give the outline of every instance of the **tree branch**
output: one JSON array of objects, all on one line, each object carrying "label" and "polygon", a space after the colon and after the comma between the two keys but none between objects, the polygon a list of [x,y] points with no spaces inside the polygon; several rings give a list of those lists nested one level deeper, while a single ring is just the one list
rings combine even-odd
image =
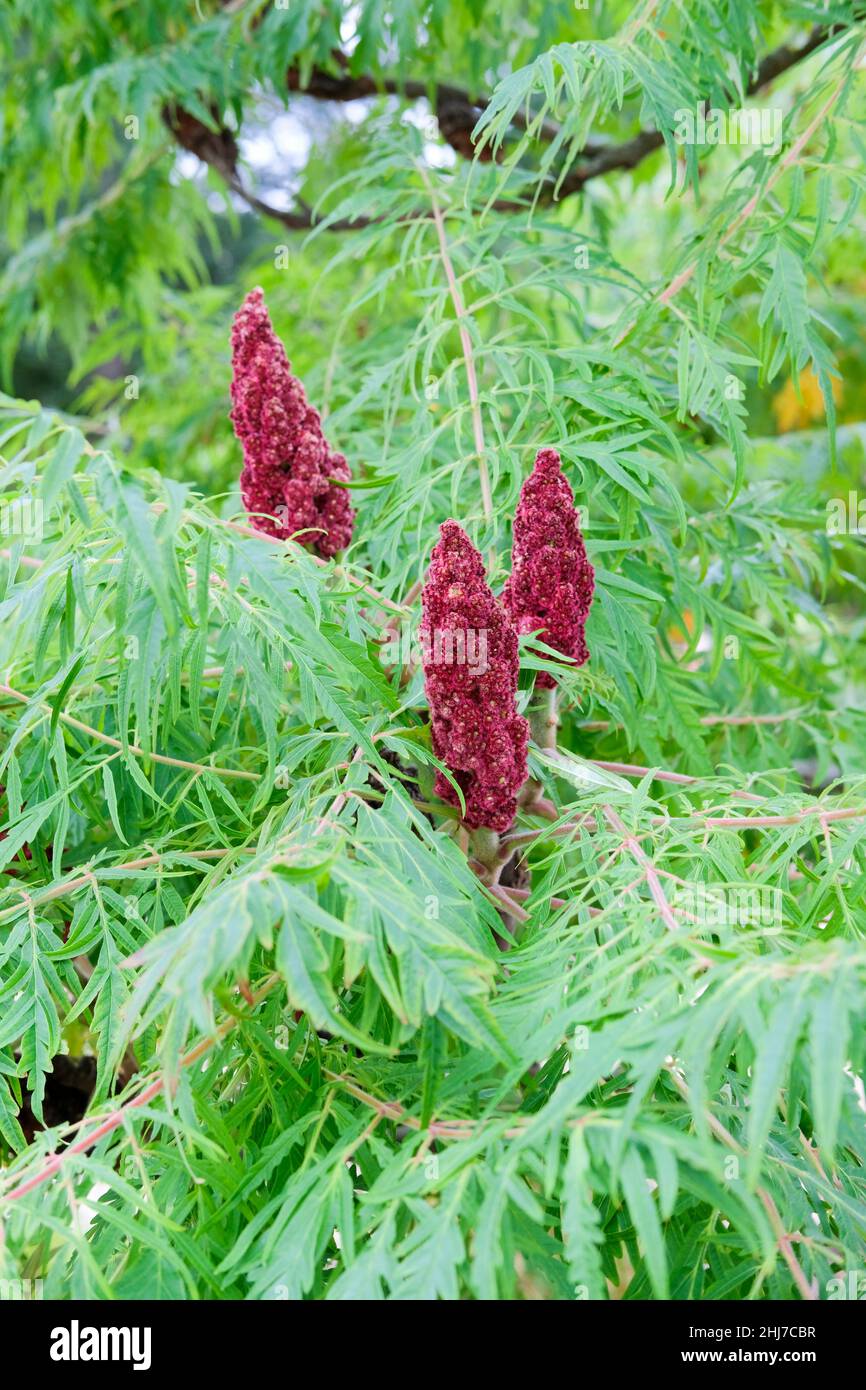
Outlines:
[{"label": "tree branch", "polygon": [[[297,66],[290,68],[287,77],[288,90],[315,98],[343,103],[384,95],[393,95],[408,101],[427,99],[433,108],[442,138],[464,158],[473,158],[476,152],[471,138],[473,130],[480,116],[489,104],[492,97],[484,95],[475,96],[467,90],[448,83],[361,75],[353,76],[348,73],[349,59],[341,51],[335,51],[331,57],[342,71],[338,76],[317,66],[303,82]],[[559,130],[555,123],[545,121],[536,132],[541,139],[551,141],[557,137]],[[524,112],[517,112],[511,122],[516,128],[525,129],[529,122]],[[490,150],[485,150],[477,156],[487,163],[494,157]]]},{"label": "tree branch", "polygon": [[[20,1199],[49,1180],[69,1163],[70,1159],[86,1153],[102,1139],[127,1122],[127,1116],[134,1110],[145,1106],[166,1089],[167,1074],[165,1072],[136,1095],[123,1103],[100,1121],[81,1138],[64,1149],[47,1157],[31,1176],[22,1178],[11,1190],[0,1194],[0,1203],[11,1202]],[[246,1016],[232,1015],[217,1028],[213,1035],[202,1040],[179,1059],[178,1070],[191,1066],[228,1035]],[[283,978],[273,973],[251,997],[253,1007],[261,1002]]]},{"label": "tree branch", "polygon": [[[589,180],[616,170],[631,170],[651,153],[660,148],[665,143],[662,134],[655,130],[645,129],[629,141],[608,146],[570,173],[563,182],[559,194],[559,200],[581,190]],[[758,66],[754,76],[745,89],[746,96],[754,95],[781,75],[810,56],[834,32],[829,26],[814,26],[808,38],[799,47],[785,44],[767,54]]]},{"label": "tree branch", "polygon": [[479,471],[483,510],[486,523],[491,526],[493,522],[493,505],[488,471],[475,363],[471,338],[467,325],[467,315],[449,251],[443,217],[427,174],[421,166],[419,172],[430,197],[433,216],[436,228],[440,254],[457,320],[468,385],[474,439]]},{"label": "tree branch", "polygon": [[[337,51],[333,60],[344,71],[337,74],[315,67],[303,83],[297,66],[288,70],[287,90],[319,99],[345,103],[384,94],[398,96],[408,101],[428,98],[433,105],[442,138],[464,158],[476,157],[471,135],[478,118],[492,97],[475,95],[451,84],[349,74],[347,56]],[[309,231],[322,223],[304,203],[291,210],[275,208],[246,188],[238,171],[238,151],[234,133],[222,126],[212,129],[183,108],[164,108],[162,117],[178,143],[216,171],[231,190],[254,210],[295,231]],[[664,137],[658,130],[646,129],[625,141],[607,144],[588,142],[582,151],[582,162],[563,178],[556,202],[580,192],[589,181],[612,172],[632,170],[664,144]],[[749,97],[813,54],[826,40],[843,31],[844,26],[815,25],[802,45],[783,44],[763,57],[744,92]],[[359,230],[379,222],[378,218],[336,219],[324,229],[333,232]],[[535,134],[544,141],[554,140],[559,132],[555,123],[544,122]],[[494,205],[499,211],[514,211],[523,205],[518,202],[500,202]],[[541,201],[553,202],[556,180],[552,177]],[[525,113],[516,113],[511,124],[524,130],[528,124]],[[494,157],[487,148],[476,156],[484,161]],[[418,217],[431,216],[426,212],[419,212]]]}]

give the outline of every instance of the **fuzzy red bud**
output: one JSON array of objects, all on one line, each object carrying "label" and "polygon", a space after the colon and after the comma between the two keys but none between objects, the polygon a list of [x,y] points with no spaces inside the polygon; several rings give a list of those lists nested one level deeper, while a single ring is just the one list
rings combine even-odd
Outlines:
[{"label": "fuzzy red bud", "polygon": [[309,405],[302,383],[292,375],[285,349],[272,327],[262,290],[257,287],[247,296],[236,315],[232,330],[232,423],[243,448],[244,466],[240,481],[242,499],[255,527],[282,540],[302,532],[297,538],[327,559],[346,547],[352,538],[354,515],[347,490],[331,480],[349,481],[351,474],[343,455],[331,452],[323,433],[318,412]]},{"label": "fuzzy red bud", "polygon": [[[537,455],[533,469],[523,485],[513,525],[512,572],[501,597],[519,633],[540,632],[541,640],[581,666],[590,658],[585,638],[585,627],[594,594],[594,570],[588,560],[570,485],[562,472],[559,454],[554,449],[542,449]],[[545,672],[538,672],[536,686],[550,689],[556,685],[556,678]]]},{"label": "fuzzy red bud", "polygon": [[[421,627],[425,684],[430,712],[434,753],[452,772],[463,793],[466,805],[465,824],[472,829],[484,826],[501,833],[511,828],[516,812],[516,796],[526,779],[527,721],[517,712],[516,695],[519,670],[516,630],[488,586],[482,558],[458,523],[449,519],[440,528],[440,540],[433,550],[422,597],[423,614]],[[435,793],[450,804],[459,805],[457,794],[441,773],[437,773]]]}]

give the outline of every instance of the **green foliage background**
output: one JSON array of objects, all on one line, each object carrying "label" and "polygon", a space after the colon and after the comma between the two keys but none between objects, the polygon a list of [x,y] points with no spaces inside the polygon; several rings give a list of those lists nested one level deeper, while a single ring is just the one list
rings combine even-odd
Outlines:
[{"label": "green foliage background", "polygon": [[[863,487],[863,18],[856,3],[539,3],[212,3],[13,0],[2,10],[2,502],[42,501],[44,538],[0,537],[0,761],[5,835],[0,850],[0,1278],[41,1277],[53,1298],[826,1298],[838,1273],[863,1267],[866,1206],[863,1071],[866,858],[862,538],[827,531],[827,501]],[[419,612],[411,594],[444,518],[458,516],[504,582],[517,492],[540,445],[558,447],[581,506],[597,582],[586,668],[561,675],[559,754],[531,753],[560,825],[520,813],[527,898],[506,920],[467,862],[452,816],[428,801],[432,767],[422,677],[383,666],[378,646],[387,619],[410,634]],[[247,532],[238,494],[239,450],[228,423],[230,315],[256,283],[334,446],[353,464],[356,540],[336,568]],[[478,99],[475,160],[454,155],[422,100],[384,94],[346,108],[286,91],[290,66],[305,86],[342,45],[352,76],[451,83]],[[677,110],[740,105],[761,57],[817,26],[815,50],[752,99],[784,113],[779,149],[677,146]],[[162,114],[176,105],[240,142],[239,178],[316,225],[297,231],[260,212],[176,142]],[[38,1121],[54,1056],[95,1054],[98,1079],[83,1126],[21,1132],[23,1085]],[[432,205],[439,209],[476,362],[493,515],[484,517],[465,363]],[[587,143],[628,141],[642,127],[662,132],[662,149],[567,192]],[[313,134],[299,167],[262,171],[247,160],[285,105]],[[757,886],[775,907],[768,920],[729,920],[687,904],[739,901]],[[523,645],[522,703],[545,653]]]}]

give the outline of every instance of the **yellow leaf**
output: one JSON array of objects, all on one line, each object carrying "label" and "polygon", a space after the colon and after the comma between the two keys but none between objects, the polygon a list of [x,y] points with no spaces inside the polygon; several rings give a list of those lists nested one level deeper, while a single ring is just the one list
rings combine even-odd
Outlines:
[{"label": "yellow leaf", "polygon": [[[783,433],[806,428],[824,418],[825,412],[823,398],[818,378],[810,366],[801,371],[797,388],[790,378],[773,399],[772,406],[779,432]],[[842,393],[842,383],[835,377],[832,381],[833,399],[838,403]]]}]

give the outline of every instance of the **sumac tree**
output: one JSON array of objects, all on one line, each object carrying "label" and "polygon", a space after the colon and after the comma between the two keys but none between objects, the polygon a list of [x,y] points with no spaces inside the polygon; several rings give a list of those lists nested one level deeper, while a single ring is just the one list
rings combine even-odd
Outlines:
[{"label": "sumac tree", "polygon": [[[262,4],[9,0],[3,18],[0,566],[0,1278],[41,1277],[47,1297],[817,1299],[864,1260],[863,1034],[866,865],[862,539],[864,333],[862,7],[852,3],[572,3]],[[448,678],[436,665],[437,632],[450,634]]]}]

